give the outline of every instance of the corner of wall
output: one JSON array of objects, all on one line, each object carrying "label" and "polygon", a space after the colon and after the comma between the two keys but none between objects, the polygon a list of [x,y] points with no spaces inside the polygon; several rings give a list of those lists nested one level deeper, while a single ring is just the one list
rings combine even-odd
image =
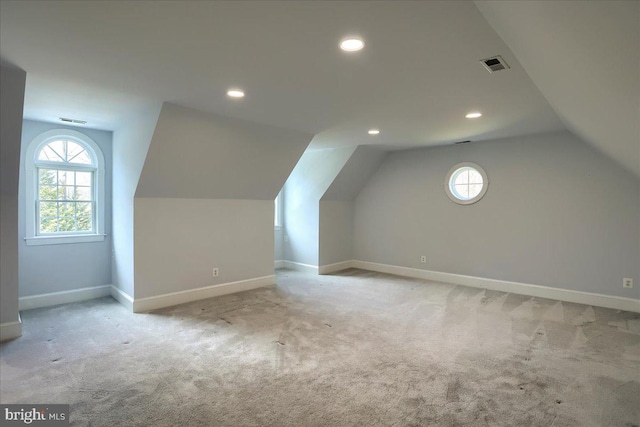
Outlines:
[{"label": "corner of wall", "polygon": [[130,295],[134,295],[134,199],[140,176],[163,105],[159,104],[154,104],[142,110],[119,128],[113,132],[113,165],[112,242],[112,281],[115,287]]},{"label": "corner of wall", "polygon": [[18,338],[22,335],[22,322],[19,313],[17,321],[7,322],[0,324],[0,342],[2,342]]},{"label": "corner of wall", "polygon": [[1,162],[0,175],[0,322],[3,326],[3,333],[9,336],[19,334],[20,328],[18,306],[19,284],[19,274],[18,270],[19,258],[18,239],[19,233],[18,194],[20,155],[26,72],[10,64],[2,62],[0,76],[0,158]]}]

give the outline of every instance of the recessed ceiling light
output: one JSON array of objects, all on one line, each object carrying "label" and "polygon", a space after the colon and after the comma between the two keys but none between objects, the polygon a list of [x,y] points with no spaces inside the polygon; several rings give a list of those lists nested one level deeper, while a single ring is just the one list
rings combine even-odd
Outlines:
[{"label": "recessed ceiling light", "polygon": [[381,132],[377,129],[370,129],[368,132],[369,135],[377,135]]},{"label": "recessed ceiling light", "polygon": [[227,95],[230,97],[235,98],[241,98],[245,96],[245,94],[242,90],[236,89],[231,89],[227,91]]},{"label": "recessed ceiling light", "polygon": [[471,112],[467,114],[466,115],[465,117],[470,119],[477,118],[481,117],[483,115],[479,112]]},{"label": "recessed ceiling light", "polygon": [[349,38],[342,40],[340,44],[340,48],[344,51],[351,52],[353,52],[361,50],[364,46],[364,41],[360,39],[356,38]]}]

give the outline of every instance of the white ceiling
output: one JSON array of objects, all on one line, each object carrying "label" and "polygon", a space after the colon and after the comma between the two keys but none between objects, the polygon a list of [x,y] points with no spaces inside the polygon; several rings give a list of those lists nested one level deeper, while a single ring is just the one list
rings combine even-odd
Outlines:
[{"label": "white ceiling", "polygon": [[531,78],[568,128],[640,177],[640,1],[490,1],[476,2],[479,9],[521,62]]},{"label": "white ceiling", "polygon": [[[76,2],[0,2],[0,56],[27,71],[25,118],[52,121],[64,116],[88,121],[87,127],[115,130],[134,112],[152,103],[168,101],[204,111],[314,133],[313,148],[377,143],[386,148],[434,145],[468,139],[480,140],[564,129],[563,123],[511,52],[471,1],[435,2],[321,2],[317,1],[253,2],[116,2],[98,1]],[[363,36],[367,47],[359,53],[346,54],[338,49],[340,39],[351,34]],[[490,74],[477,61],[499,54],[512,66],[511,70]],[[229,100],[224,93],[231,85],[245,88],[247,95],[243,100]],[[481,110],[485,116],[475,121],[463,118],[471,110]],[[366,131],[375,126],[382,134],[371,138]]]}]

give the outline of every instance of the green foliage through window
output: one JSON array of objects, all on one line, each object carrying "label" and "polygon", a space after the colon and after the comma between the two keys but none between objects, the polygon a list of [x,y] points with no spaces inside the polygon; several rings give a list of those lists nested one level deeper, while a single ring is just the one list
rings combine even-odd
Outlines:
[{"label": "green foliage through window", "polygon": [[39,234],[58,233],[89,232],[93,230],[94,204],[92,186],[93,188],[93,171],[86,171],[44,168],[38,168],[38,197],[37,201],[39,229]]}]

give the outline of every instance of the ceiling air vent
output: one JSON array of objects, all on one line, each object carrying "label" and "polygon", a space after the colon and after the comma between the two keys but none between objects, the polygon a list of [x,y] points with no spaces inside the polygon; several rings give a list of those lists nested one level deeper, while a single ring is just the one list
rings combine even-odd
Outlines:
[{"label": "ceiling air vent", "polygon": [[59,119],[64,122],[79,124],[85,124],[88,122],[86,121],[81,120],[66,118],[60,117]]},{"label": "ceiling air vent", "polygon": [[483,59],[480,61],[487,70],[491,73],[502,70],[509,69],[509,65],[506,63],[502,57],[498,55],[490,58]]}]

